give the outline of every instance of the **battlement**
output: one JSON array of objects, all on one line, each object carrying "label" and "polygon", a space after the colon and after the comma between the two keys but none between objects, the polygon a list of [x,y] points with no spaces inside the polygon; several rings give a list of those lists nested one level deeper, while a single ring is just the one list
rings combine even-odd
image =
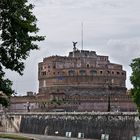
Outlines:
[{"label": "battlement", "polygon": [[74,50],[71,52],[69,52],[69,57],[77,57],[75,58],[80,57],[84,57],[97,58],[97,55],[95,51],[81,50]]}]

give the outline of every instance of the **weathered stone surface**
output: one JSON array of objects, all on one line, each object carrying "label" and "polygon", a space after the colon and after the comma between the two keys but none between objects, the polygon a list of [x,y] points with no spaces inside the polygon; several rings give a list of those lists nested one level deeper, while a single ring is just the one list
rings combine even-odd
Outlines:
[{"label": "weathered stone surface", "polygon": [[[72,132],[72,137],[77,137],[78,133],[79,132],[84,133],[85,138],[89,138],[100,139],[102,133],[105,133],[110,135],[110,139],[113,140],[131,140],[131,137],[140,133],[140,122],[138,118],[138,114],[136,113],[123,113],[119,112],[117,113],[113,113],[87,112],[82,113],[78,112],[73,112],[69,113],[65,112],[61,113],[51,112],[53,113],[37,113],[31,114],[33,113],[23,114],[8,114],[9,117],[1,117],[1,121],[6,121],[5,131],[10,131],[11,127],[11,131],[15,130],[15,126],[17,127],[18,125],[19,129],[19,132],[28,133],[40,134],[49,135],[56,135],[55,132],[58,131],[57,135],[61,136],[65,136],[66,131],[67,132]],[[10,121],[14,121],[11,124]],[[12,127],[11,125],[13,125],[13,129]],[[14,119],[9,119],[12,118]],[[8,125],[9,122],[9,127]]]}]

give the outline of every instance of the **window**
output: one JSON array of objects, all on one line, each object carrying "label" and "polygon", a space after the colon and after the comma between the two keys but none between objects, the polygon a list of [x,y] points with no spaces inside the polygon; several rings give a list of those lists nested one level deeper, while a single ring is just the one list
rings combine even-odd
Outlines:
[{"label": "window", "polygon": [[71,71],[68,71],[69,76],[74,76],[75,72],[74,70],[69,70]]},{"label": "window", "polygon": [[91,65],[87,64],[87,68],[91,67],[89,66]]},{"label": "window", "polygon": [[117,72],[117,75],[121,74],[119,73],[121,72]]},{"label": "window", "polygon": [[86,71],[84,70],[80,70],[80,75],[86,75]]},{"label": "window", "polygon": [[97,73],[97,71],[95,70],[91,70],[90,73],[92,75],[96,75]]},{"label": "window", "polygon": [[104,71],[100,71],[100,74],[104,73],[102,72]]},{"label": "window", "polygon": [[42,72],[43,77],[45,74],[46,76],[46,71]]}]

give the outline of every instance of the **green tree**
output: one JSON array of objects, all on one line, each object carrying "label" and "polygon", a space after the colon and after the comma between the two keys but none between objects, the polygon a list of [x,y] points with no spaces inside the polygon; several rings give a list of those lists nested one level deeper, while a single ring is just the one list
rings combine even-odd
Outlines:
[{"label": "green tree", "polygon": [[39,30],[36,24],[37,19],[36,19],[35,15],[33,15],[32,11],[34,7],[33,5],[28,3],[28,0],[0,0],[0,91],[1,91],[8,97],[6,98],[2,98],[4,97],[0,96],[0,103],[5,106],[9,105],[8,104],[8,100],[10,97],[14,92],[12,89],[12,83],[9,79],[5,78],[5,74],[4,69],[9,69],[17,72],[21,75],[23,74],[24,66],[24,61],[29,55],[31,50],[39,49],[37,44],[35,44],[35,41],[40,41],[44,40],[44,36],[40,36],[36,34]]},{"label": "green tree", "polygon": [[134,102],[136,103],[139,114],[140,112],[140,58],[137,58],[133,59],[131,64],[130,65],[132,69],[132,75],[130,76],[130,80],[133,86],[133,88],[131,90],[131,95],[133,99]]}]

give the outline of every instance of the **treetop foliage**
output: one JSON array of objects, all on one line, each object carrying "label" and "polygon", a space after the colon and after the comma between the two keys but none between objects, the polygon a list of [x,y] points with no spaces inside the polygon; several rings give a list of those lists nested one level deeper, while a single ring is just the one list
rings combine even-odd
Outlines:
[{"label": "treetop foliage", "polygon": [[140,114],[140,58],[137,58],[133,59],[131,64],[130,65],[132,69],[132,75],[130,76],[130,80],[133,86],[133,88],[131,90],[131,95],[133,99],[133,100],[136,104],[139,112]]},{"label": "treetop foliage", "polygon": [[24,61],[29,55],[31,50],[39,49],[37,44],[35,44],[35,41],[40,41],[44,40],[44,36],[38,36],[37,33],[39,30],[36,24],[37,18],[33,15],[32,10],[35,7],[31,4],[29,4],[27,0],[0,0],[0,91],[3,91],[9,98],[9,94],[11,95],[13,92],[12,88],[11,90],[12,82],[9,80],[4,78],[5,73],[4,72],[3,68],[9,69],[17,72],[21,75],[23,74],[24,66]]}]

